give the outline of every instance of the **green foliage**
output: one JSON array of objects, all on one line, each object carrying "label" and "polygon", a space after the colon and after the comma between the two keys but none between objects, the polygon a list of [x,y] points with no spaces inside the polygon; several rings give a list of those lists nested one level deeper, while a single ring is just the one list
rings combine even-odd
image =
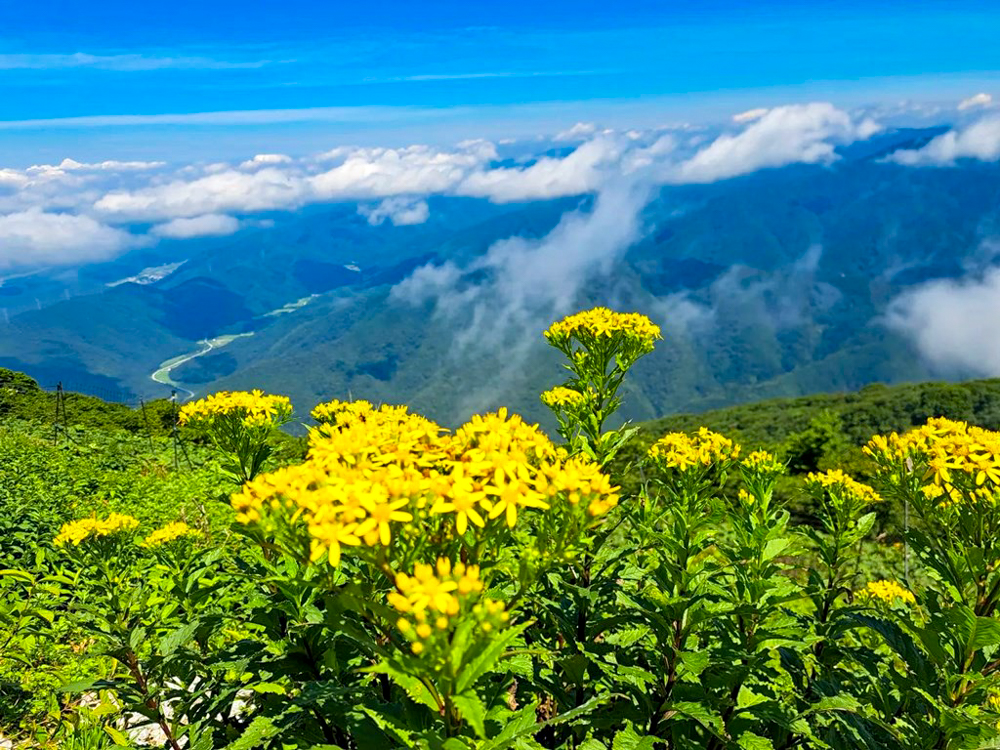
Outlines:
[{"label": "green foliage", "polygon": [[135,410],[122,404],[109,403],[92,396],[69,392],[64,394],[64,404],[60,406],[65,417],[56,418],[57,404],[57,393],[43,390],[38,383],[24,374],[0,368],[0,420],[26,420],[38,423],[52,424],[65,418],[66,426],[98,429],[104,431],[119,429],[134,434],[160,436],[169,434],[176,421],[175,405],[164,399],[153,400]]},{"label": "green foliage", "polygon": [[[0,433],[0,631],[0,727],[29,746],[105,748],[137,743],[142,728],[156,747],[293,749],[406,747],[424,750],[792,750],[973,750],[997,743],[1000,711],[999,517],[985,504],[974,517],[943,508],[921,489],[933,477],[866,457],[857,446],[862,425],[882,420],[874,431],[902,430],[943,410],[988,403],[1000,390],[993,381],[960,387],[932,385],[744,409],[743,439],[759,430],[777,455],[749,454],[712,432],[672,434],[649,453],[650,434],[602,427],[619,402],[618,386],[635,358],[616,372],[614,350],[596,368],[577,361],[568,386],[582,393],[604,389],[607,372],[617,378],[595,402],[602,413],[561,412],[575,470],[605,461],[623,496],[591,515],[589,505],[522,507],[516,523],[454,531],[434,515],[436,484],[423,488],[424,505],[393,506],[392,544],[343,518],[346,484],[324,484],[331,466],[349,450],[350,422],[333,420],[311,439],[328,439],[326,460],[301,467],[303,444],[234,419],[212,445],[193,443],[175,470],[170,440],[141,438],[118,428],[79,430],[57,443],[37,424],[8,420]],[[400,424],[427,430],[422,420],[389,410],[386,442],[361,445],[358,454],[374,468],[423,461],[421,441],[406,442]],[[864,586],[875,577],[903,579],[902,554],[876,536],[883,530],[901,533],[883,507],[905,501],[915,514],[907,537],[914,571],[897,597]],[[58,547],[51,541],[68,521],[114,513],[134,515],[139,525],[111,526]],[[880,486],[887,502],[834,468],[847,463]],[[267,444],[267,460],[287,468],[253,478],[263,461],[238,461]],[[224,502],[238,463],[245,481],[234,514]],[[338,507],[322,526],[306,514],[312,502]],[[148,533],[173,520],[190,525],[157,543]],[[358,423],[378,431],[381,418],[366,406]],[[563,469],[548,479],[577,488],[577,475]],[[493,420],[484,434],[502,437],[512,423]],[[790,486],[786,472],[825,472]],[[330,538],[345,545],[331,566]],[[263,490],[288,479],[284,496]],[[511,457],[513,477],[531,470]],[[445,465],[436,457],[419,482]],[[476,447],[455,462],[474,462]]]}]

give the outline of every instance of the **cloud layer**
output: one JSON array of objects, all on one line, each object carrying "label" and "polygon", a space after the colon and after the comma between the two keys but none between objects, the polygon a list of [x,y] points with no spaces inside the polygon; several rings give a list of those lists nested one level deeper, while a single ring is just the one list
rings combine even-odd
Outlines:
[{"label": "cloud layer", "polygon": [[896,151],[888,159],[907,166],[952,166],[960,159],[974,159],[984,161],[997,161],[1000,157],[1000,115],[988,115],[964,127],[951,130],[935,138],[920,149]]},{"label": "cloud layer", "polygon": [[[10,216],[30,211],[75,218],[80,224],[101,229],[105,238],[119,237],[118,248],[129,246],[125,239],[146,226],[149,238],[192,238],[232,233],[256,213],[295,209],[320,202],[355,202],[371,224],[420,224],[429,218],[428,196],[465,196],[503,203],[600,194],[618,180],[636,181],[639,174],[648,185],[711,182],[793,163],[828,164],[836,160],[836,145],[868,137],[879,129],[873,121],[822,102],[754,110],[737,117],[721,130],[669,129],[617,132],[582,123],[557,136],[536,141],[496,144],[478,139],[447,148],[419,145],[400,148],[342,147],[306,158],[264,152],[239,163],[172,165],[159,161],[109,161],[85,164],[67,158],[57,165],[39,165],[22,170],[0,169],[0,215]],[[66,238],[65,253],[37,252],[21,252],[19,261],[8,248],[0,248],[0,262],[9,266],[43,262],[87,262],[94,254],[84,253],[74,260],[75,243]],[[955,138],[965,151],[993,126],[988,123]],[[116,243],[104,241],[102,253]]]},{"label": "cloud layer", "polygon": [[981,274],[976,274],[960,279],[945,279],[928,282],[902,295],[891,304],[886,317],[889,326],[907,336],[931,365],[950,374],[985,376],[1000,376],[1000,341],[995,334],[995,323],[1000,317],[1000,268],[992,268]]},{"label": "cloud layer", "polygon": [[127,232],[106,226],[87,216],[43,212],[38,208],[0,216],[0,271],[32,267],[103,261],[114,257],[123,251],[138,244],[140,240]]}]

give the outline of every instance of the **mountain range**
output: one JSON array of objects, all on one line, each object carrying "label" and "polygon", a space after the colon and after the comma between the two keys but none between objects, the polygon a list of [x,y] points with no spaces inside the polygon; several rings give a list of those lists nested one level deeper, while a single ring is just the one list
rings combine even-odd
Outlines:
[{"label": "mountain range", "polygon": [[553,318],[596,303],[646,313],[664,328],[664,341],[634,368],[624,417],[640,419],[766,398],[855,389],[865,385],[978,374],[927,362],[899,300],[934,280],[970,278],[991,268],[1000,191],[1000,165],[972,161],[949,168],[915,169],[884,161],[894,150],[919,148],[944,130],[893,130],[841,149],[832,164],[796,164],[702,185],[612,184],[595,195],[499,205],[477,198],[431,197],[427,222],[401,226],[370,223],[354,204],[336,203],[255,216],[252,225],[226,238],[173,241],[138,248],[114,261],[6,279],[0,287],[0,366],[24,372],[48,386],[60,382],[78,391],[135,398],[163,397],[175,386],[184,398],[220,389],[256,387],[288,394],[303,411],[322,399],[351,397],[408,404],[445,424],[456,424],[470,413],[506,404],[536,420],[546,416],[535,394],[564,377],[558,358],[540,334]]}]

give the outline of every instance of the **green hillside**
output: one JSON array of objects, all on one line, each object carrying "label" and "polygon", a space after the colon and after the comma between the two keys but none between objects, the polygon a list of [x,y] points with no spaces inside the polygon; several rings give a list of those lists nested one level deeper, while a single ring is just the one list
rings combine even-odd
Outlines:
[{"label": "green hillside", "polygon": [[852,393],[823,394],[794,398],[768,400],[694,414],[673,415],[641,424],[643,436],[649,438],[673,431],[688,431],[704,426],[740,439],[748,445],[774,447],[806,429],[819,418],[831,415],[839,421],[845,441],[853,445],[862,445],[874,434],[905,430],[925,422],[929,417],[943,416],[972,423],[994,430],[1000,429],[1000,378],[956,383],[933,382],[892,386],[873,384]]}]

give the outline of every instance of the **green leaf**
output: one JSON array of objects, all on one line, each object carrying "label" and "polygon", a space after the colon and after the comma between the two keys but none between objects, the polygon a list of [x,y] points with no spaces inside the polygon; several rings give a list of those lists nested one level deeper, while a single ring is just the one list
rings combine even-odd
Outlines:
[{"label": "green leaf", "polygon": [[384,662],[362,670],[364,672],[385,674],[396,684],[415,702],[428,708],[435,713],[441,711],[438,702],[426,685],[417,678],[390,662]]},{"label": "green leaf", "polygon": [[781,537],[770,540],[766,543],[762,552],[762,559],[768,561],[778,556],[790,545],[792,540],[786,537]]},{"label": "green leaf", "polygon": [[0,569],[0,577],[8,577],[17,579],[29,583],[35,582],[34,576],[24,571],[15,569]]},{"label": "green leaf", "polygon": [[226,750],[252,750],[263,746],[267,740],[279,733],[279,729],[270,717],[257,715],[238,739],[226,746]]},{"label": "green leaf", "polygon": [[197,619],[178,628],[162,638],[159,645],[159,651],[162,656],[170,656],[181,646],[191,640],[194,634],[201,625],[201,621]]},{"label": "green leaf", "polygon": [[632,726],[628,726],[615,734],[612,744],[612,750],[654,750],[655,746],[656,738],[648,736],[640,736]]},{"label": "green leaf", "polygon": [[974,631],[967,647],[972,651],[1000,644],[1000,623],[994,618],[981,617],[976,617]]},{"label": "green leaf", "polygon": [[538,704],[534,703],[511,715],[500,734],[483,745],[479,750],[502,750],[511,746],[519,739],[523,737],[532,736],[545,727],[565,723],[591,712],[608,699],[608,696],[599,696],[591,699],[579,706],[544,722],[537,723],[535,713]]},{"label": "green leaf", "polygon": [[711,710],[702,704],[688,701],[681,701],[671,704],[669,711],[680,714],[697,722],[716,735],[721,737],[725,734],[723,721],[719,714]]},{"label": "green leaf", "polygon": [[106,724],[102,729],[105,731],[115,744],[124,747],[131,747],[132,744],[127,735],[114,727]]},{"label": "green leaf", "polygon": [[69,683],[59,688],[59,692],[66,693],[81,693],[94,690],[111,689],[115,689],[119,687],[118,683],[114,681],[103,679],[91,679],[87,680],[82,680]]},{"label": "green leaf", "polygon": [[737,697],[737,701],[736,705],[738,709],[743,709],[768,702],[770,698],[755,693],[744,685],[740,689]]},{"label": "green leaf", "polygon": [[452,697],[452,702],[459,711],[461,718],[471,726],[480,739],[485,739],[486,735],[485,726],[485,720],[486,710],[484,705],[474,693],[471,692],[463,695],[456,695]]},{"label": "green leaf", "polygon": [[261,682],[249,686],[250,691],[261,694],[272,694],[284,695],[288,692],[285,686],[278,683],[270,682]]},{"label": "green leaf", "polygon": [[744,732],[737,740],[737,746],[743,750],[774,750],[774,745],[770,740],[751,732]]},{"label": "green leaf", "polygon": [[678,674],[679,679],[689,681],[695,681],[708,666],[710,662],[710,655],[707,649],[702,651],[681,652],[679,660]]},{"label": "green leaf", "polygon": [[854,613],[845,616],[845,620],[870,629],[882,636],[888,646],[896,652],[922,685],[934,685],[937,681],[937,677],[934,667],[918,647],[911,636],[903,630],[897,623],[873,616],[861,613]]},{"label": "green leaf", "polygon": [[368,716],[384,733],[404,746],[408,748],[414,748],[416,745],[414,741],[412,732],[408,730],[402,722],[394,717],[382,714],[370,708],[362,706],[360,710]]},{"label": "green leaf", "polygon": [[474,659],[464,666],[456,681],[455,685],[457,693],[463,693],[484,675],[493,669],[507,647],[511,643],[532,624],[530,621],[508,629],[487,645]]}]

